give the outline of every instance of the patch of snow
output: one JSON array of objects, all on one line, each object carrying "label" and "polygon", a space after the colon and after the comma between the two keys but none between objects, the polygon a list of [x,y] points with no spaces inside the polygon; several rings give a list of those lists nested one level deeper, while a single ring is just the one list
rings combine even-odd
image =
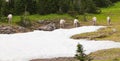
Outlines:
[{"label": "patch of snow", "polygon": [[85,50],[86,50],[85,53],[88,54],[95,51],[103,49],[114,48],[120,48],[120,43],[116,42],[108,41],[96,41],[92,40],[94,41],[84,40],[78,40],[70,39],[71,36],[75,34],[88,32],[92,32],[98,30],[98,29],[104,27],[102,26],[84,26],[82,27],[70,29],[59,29],[52,31],[40,31],[36,30],[33,32],[24,33],[12,34],[0,34],[0,61],[28,61],[32,59],[42,58],[46,58],[63,57],[73,57],[75,55],[77,47],[76,47],[78,43],[82,44]]}]

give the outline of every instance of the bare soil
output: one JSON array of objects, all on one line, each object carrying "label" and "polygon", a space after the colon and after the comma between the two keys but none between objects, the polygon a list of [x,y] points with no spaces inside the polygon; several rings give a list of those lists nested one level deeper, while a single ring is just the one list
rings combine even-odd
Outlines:
[{"label": "bare soil", "polygon": [[34,59],[30,61],[80,61],[72,57],[60,57],[58,58],[46,59]]}]

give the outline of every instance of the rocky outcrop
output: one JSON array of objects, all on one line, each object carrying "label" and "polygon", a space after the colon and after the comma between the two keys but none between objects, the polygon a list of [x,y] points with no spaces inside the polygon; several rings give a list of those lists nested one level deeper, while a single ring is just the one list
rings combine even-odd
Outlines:
[{"label": "rocky outcrop", "polygon": [[[0,34],[8,34],[19,33],[30,32],[34,30],[39,30],[48,31],[52,31],[56,29],[59,29],[60,28],[59,21],[60,20],[48,20],[50,21],[44,20],[38,20],[40,21],[32,22],[32,25],[29,27],[24,27],[20,25],[12,25],[8,24],[10,25],[4,24],[6,25],[0,25]],[[65,28],[68,28],[66,29],[71,28],[73,27],[73,26],[72,22],[68,22],[65,24]]]},{"label": "rocky outcrop", "polygon": [[[29,32],[34,30],[52,31],[56,29],[55,23],[44,24],[41,26],[41,25],[36,26],[37,24],[35,24],[32,27],[28,28],[27,27],[22,27],[22,26],[12,26],[12,25],[0,25],[0,34],[13,34],[13,33],[24,33],[24,32]],[[38,23],[39,24],[39,23]]]},{"label": "rocky outcrop", "polygon": [[38,30],[51,31],[55,30],[56,28],[55,23],[49,23],[48,25],[42,26],[37,29]]},{"label": "rocky outcrop", "polygon": [[23,27],[17,26],[6,26],[2,25],[1,27],[0,25],[0,34],[7,34],[18,33],[27,32],[27,29]]}]

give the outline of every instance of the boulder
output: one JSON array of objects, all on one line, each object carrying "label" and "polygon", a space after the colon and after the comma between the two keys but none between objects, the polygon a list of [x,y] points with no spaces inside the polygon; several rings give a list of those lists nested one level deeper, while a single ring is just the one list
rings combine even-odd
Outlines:
[{"label": "boulder", "polygon": [[49,23],[48,25],[42,26],[38,28],[38,30],[51,31],[55,30],[56,28],[55,23]]},{"label": "boulder", "polygon": [[15,33],[26,32],[26,29],[24,27],[16,26],[0,26],[0,34],[11,34]]}]

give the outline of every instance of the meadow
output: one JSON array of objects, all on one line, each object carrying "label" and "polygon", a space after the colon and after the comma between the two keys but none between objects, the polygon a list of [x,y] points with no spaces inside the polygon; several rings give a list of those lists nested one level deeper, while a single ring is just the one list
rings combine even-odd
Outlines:
[{"label": "meadow", "polygon": [[[120,2],[115,3],[113,6],[112,6],[105,8],[101,8],[101,11],[103,11],[99,14],[90,14],[86,13],[86,17],[87,21],[84,21],[84,16],[82,15],[77,15],[80,22],[81,26],[85,26],[92,25],[92,17],[96,16],[97,18],[97,26],[108,26],[105,28],[101,29],[96,32],[93,32],[81,34],[74,35],[70,38],[77,39],[85,38],[89,39],[93,39],[97,41],[98,40],[108,40],[113,41],[120,42],[120,23],[119,25],[120,21],[119,22],[120,18]],[[102,50],[92,53],[91,55],[96,58],[92,61],[112,61],[116,59],[118,59],[118,61],[120,60],[120,55],[119,53],[120,49],[118,48],[114,49]],[[64,19],[66,19],[66,21],[70,21],[71,19],[71,21],[75,18],[67,14],[57,14],[41,15],[36,14],[34,15],[28,15],[28,16],[31,20],[32,21],[47,20],[59,20],[63,18]],[[14,16],[13,14],[13,18],[11,26],[12,25],[19,25],[16,23],[20,21],[20,17],[22,16]],[[107,25],[106,17],[109,16],[111,17],[112,24],[111,25]],[[0,24],[7,24],[7,20],[6,22],[2,23],[4,22],[0,22]],[[113,29],[116,29],[115,33],[114,31],[113,33]],[[96,37],[97,36],[99,37]],[[110,58],[112,59],[109,59]]]},{"label": "meadow", "polygon": [[[100,29],[96,32],[92,32],[80,34],[74,35],[70,38],[77,39],[87,39],[94,40],[98,41],[96,40],[103,41],[107,40],[111,41],[120,42],[120,32],[119,34],[120,30],[120,23],[119,25],[120,21],[119,22],[120,18],[120,2],[115,3],[113,6],[112,6],[105,8],[100,9],[102,10],[102,13],[100,14],[88,14],[88,16],[87,16],[89,20],[94,16],[96,16],[98,20],[97,19],[97,24],[103,26],[107,26],[107,27]],[[91,56],[95,58],[93,61],[120,61],[120,56],[119,52],[120,50],[119,48],[116,48],[112,49],[107,49],[98,51],[91,53]],[[109,16],[111,17],[112,24],[111,25],[107,25],[106,17]]]},{"label": "meadow", "polygon": [[[100,14],[91,14],[93,15],[92,16],[90,16],[88,16],[89,19],[93,18],[91,17],[94,16],[96,16],[98,18],[97,23],[98,25],[103,26],[108,26],[105,28],[101,29],[96,32],[87,33],[74,35],[70,38],[78,39],[83,38],[91,39],[100,40],[107,40],[120,42],[120,32],[119,34],[120,30],[120,26],[119,22],[120,24],[119,18],[120,20],[120,11],[119,13],[120,9],[119,6],[120,8],[120,2],[117,2],[117,3],[110,7],[106,8],[102,8],[102,13]],[[109,16],[111,17],[111,22],[112,24],[111,25],[107,25],[107,22],[106,17]],[[97,36],[99,37],[96,37]]]}]

